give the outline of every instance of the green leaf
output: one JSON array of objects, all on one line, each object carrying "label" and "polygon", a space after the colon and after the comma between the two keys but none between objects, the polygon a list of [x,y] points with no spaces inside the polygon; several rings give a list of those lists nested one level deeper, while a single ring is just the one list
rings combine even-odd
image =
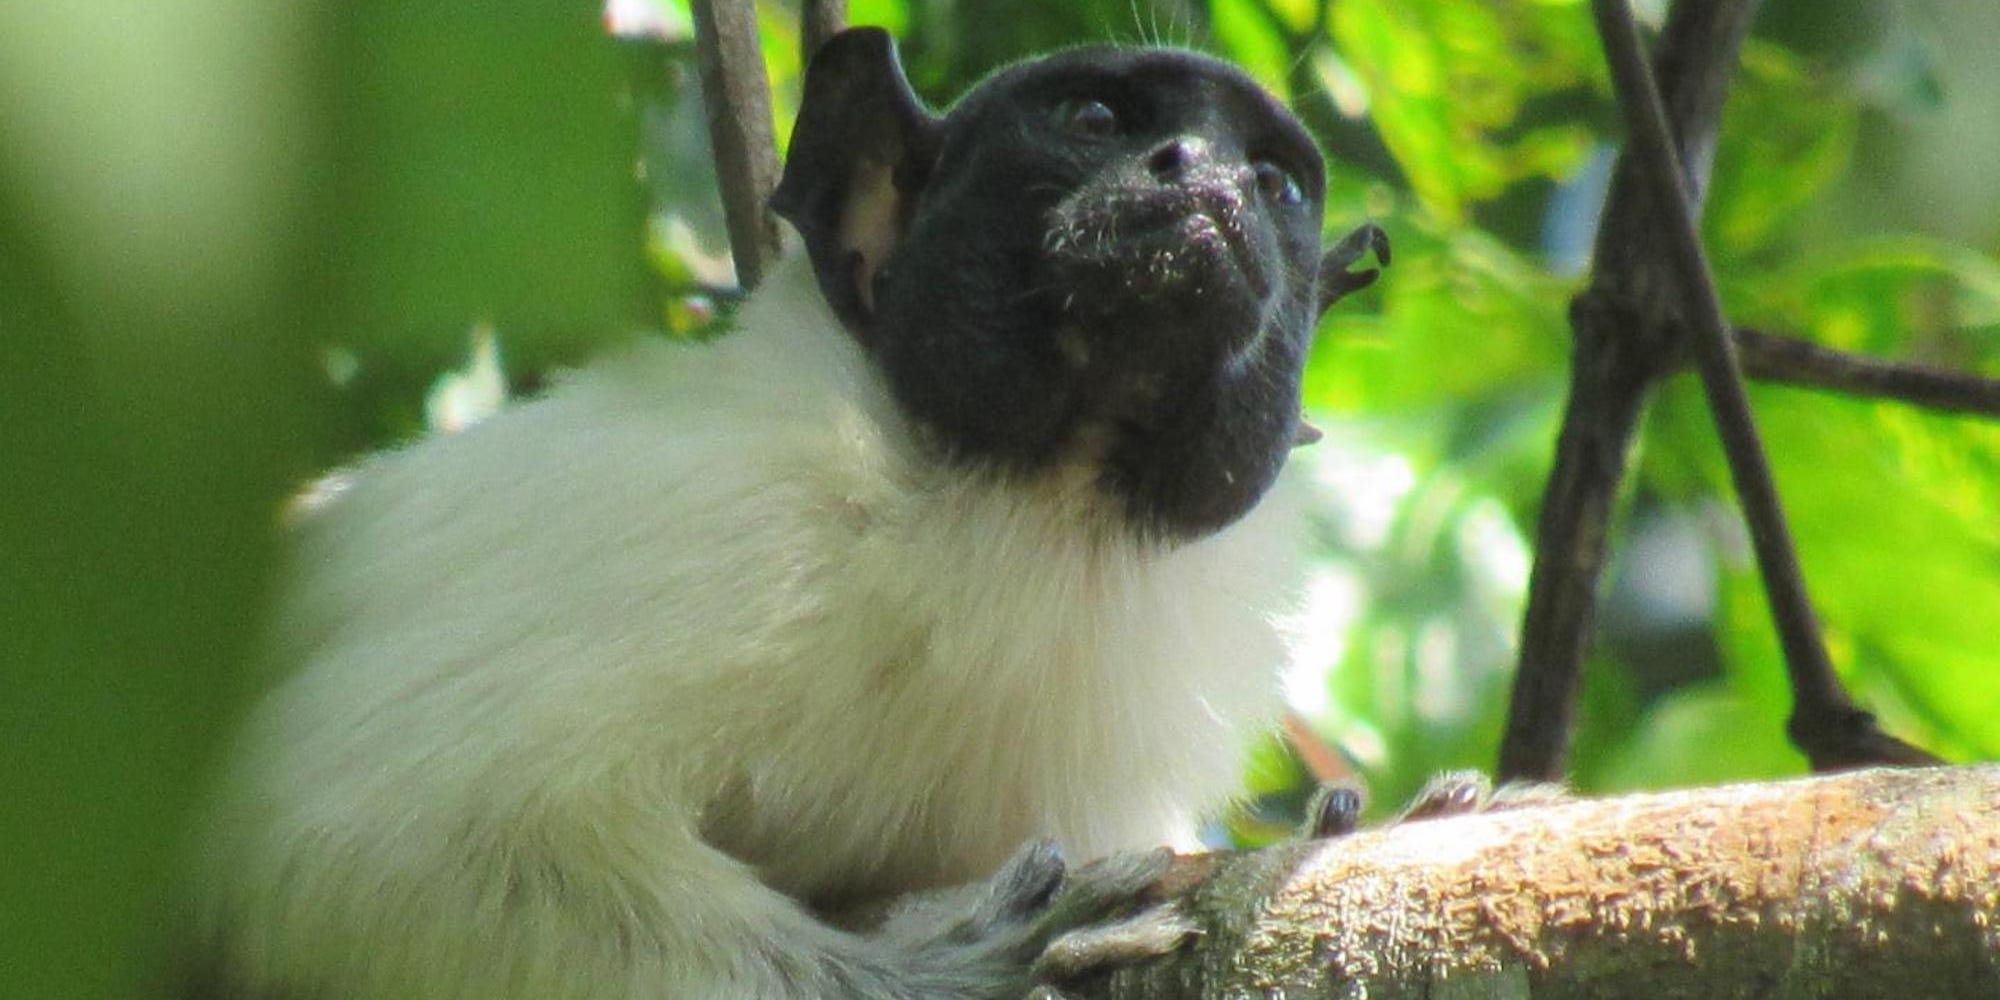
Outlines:
[{"label": "green leaf", "polygon": [[907,3],[902,0],[850,0],[848,11],[849,25],[873,25],[887,28],[892,34],[901,37],[907,29],[909,16]]},{"label": "green leaf", "polygon": [[1328,704],[1311,720],[1358,763],[1380,808],[1393,808],[1439,769],[1489,766],[1505,709],[1526,572],[1526,546],[1504,506],[1464,477],[1456,465],[1439,463],[1412,478],[1413,463],[1399,456],[1358,452],[1336,424],[1308,466],[1312,479],[1325,491],[1322,532],[1327,557],[1316,573],[1343,583],[1339,590],[1360,596],[1345,607],[1307,607],[1313,619],[1301,624],[1301,636],[1316,627],[1340,629],[1333,641],[1315,634],[1299,648],[1332,651],[1340,663],[1328,682]]},{"label": "green leaf", "polygon": [[1597,771],[1597,789],[1608,792],[1674,785],[1693,785],[1764,779],[1801,773],[1806,763],[1785,741],[1782,714],[1772,715],[1770,707],[1718,683],[1670,692],[1645,713],[1637,733]]},{"label": "green leaf", "polygon": [[1212,31],[1221,51],[1258,80],[1282,92],[1293,57],[1284,35],[1276,24],[1259,11],[1260,0],[1213,0]]},{"label": "green leaf", "polygon": [[1860,117],[1858,104],[1834,82],[1811,75],[1800,62],[1776,47],[1752,41],[1745,43],[1739,76],[1733,82],[1722,125],[1704,223],[1708,243],[1715,253],[1744,255],[1766,247],[1788,231],[1806,206],[1816,203],[1833,181],[1845,174],[1853,156]]},{"label": "green leaf", "polygon": [[1478,0],[1345,0],[1335,6],[1331,32],[1348,64],[1368,88],[1372,118],[1424,207],[1445,221],[1462,222],[1472,204],[1495,197],[1522,179],[1560,176],[1580,163],[1594,141],[1590,131],[1567,114],[1544,119],[1533,112],[1537,104],[1565,94],[1602,88],[1602,70],[1589,20],[1579,3],[1495,4]]},{"label": "green leaf", "polygon": [[1781,487],[1805,480],[1810,486],[1787,492],[1803,561],[1840,666],[1854,676],[1902,691],[1924,711],[1906,714],[1876,705],[1894,726],[1921,726],[1987,757],[2000,752],[2000,731],[1990,721],[2000,715],[2000,657],[1992,643],[2000,619],[2000,426],[1954,422],[1889,404],[1841,403],[1795,397],[1779,401],[1759,401],[1774,438],[1791,446],[1777,456]]},{"label": "green leaf", "polygon": [[1802,334],[1828,346],[1891,357],[1928,354],[1969,370],[1993,370],[2000,361],[2000,338],[1987,329],[2000,324],[2000,261],[1977,251],[1917,236],[1894,236],[1852,241],[1808,249],[1785,267],[1730,284],[1731,313],[1743,324]]},{"label": "green leaf", "polygon": [[1529,389],[1558,392],[1569,342],[1564,306],[1573,285],[1552,276],[1503,244],[1475,230],[1390,225],[1396,261],[1379,282],[1381,309],[1377,315],[1359,315],[1345,302],[1333,310],[1308,367],[1305,394],[1309,407],[1336,411],[1411,409],[1513,394]]},{"label": "green leaf", "polygon": [[420,347],[425,369],[454,356],[467,325],[485,319],[506,332],[515,360],[531,370],[573,353],[580,330],[614,336],[644,317],[641,202],[634,185],[632,124],[617,100],[625,87],[625,62],[590,7],[547,4],[539,14],[497,5],[445,6],[413,18],[394,0],[369,0],[346,6],[327,59],[342,70],[328,176],[340,207],[326,235],[328,326],[366,354],[407,355]]},{"label": "green leaf", "polygon": [[[1987,757],[2000,752],[2000,732],[1990,722],[2000,711],[2000,676],[1991,638],[2000,613],[2000,427],[1945,419],[1892,404],[1845,401],[1818,394],[1765,389],[1753,396],[1805,574],[1833,661],[1864,706],[1876,711],[1890,731],[1947,754]],[[1754,569],[1744,554],[1726,582],[1719,623],[1733,686],[1789,713],[1783,662]]]}]

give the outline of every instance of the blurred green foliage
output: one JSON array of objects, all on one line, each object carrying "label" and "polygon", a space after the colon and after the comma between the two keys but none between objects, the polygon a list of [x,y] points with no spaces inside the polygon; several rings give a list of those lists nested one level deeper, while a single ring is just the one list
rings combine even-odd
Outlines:
[{"label": "blurred green foliage", "polygon": [[[276,563],[275,511],[315,472],[421,432],[442,413],[476,409],[639,327],[705,335],[733,303],[680,0],[631,0],[658,17],[649,37],[610,40],[593,5],[361,1],[332,8],[163,0],[124,20],[87,6],[13,5],[0,12],[0,733],[1,833],[13,859],[0,905],[0,994],[27,997],[113,996],[146,979],[172,932],[171,883],[200,780],[254,686],[246,667]],[[1436,768],[1490,763],[1507,691],[1534,516],[1566,382],[1566,299],[1575,288],[1616,131],[1586,8],[1564,0],[853,0],[852,19],[895,27],[918,88],[940,105],[1007,59],[1075,42],[1169,40],[1234,58],[1297,104],[1333,152],[1328,231],[1372,217],[1392,232],[1397,261],[1381,284],[1334,310],[1311,362],[1308,401],[1329,436],[1303,463],[1320,499],[1315,573],[1289,689],[1302,716],[1391,804]],[[2000,150],[2000,72],[1979,46],[2000,33],[2000,7],[1841,0],[1771,0],[1730,101],[1705,226],[1727,302],[1739,320],[1839,347],[2000,374],[2000,215],[1983,175]],[[1999,755],[2000,427],[1889,404],[1762,387],[1753,396],[1839,668],[1893,731],[1957,758]],[[1593,790],[1790,774],[1783,672],[1697,387],[1677,380],[1649,412],[1577,737],[1577,782]],[[1302,799],[1300,763],[1275,741],[1255,752],[1239,836],[1267,836]],[[793,12],[770,2],[763,9],[781,140],[796,102],[799,65]]]}]

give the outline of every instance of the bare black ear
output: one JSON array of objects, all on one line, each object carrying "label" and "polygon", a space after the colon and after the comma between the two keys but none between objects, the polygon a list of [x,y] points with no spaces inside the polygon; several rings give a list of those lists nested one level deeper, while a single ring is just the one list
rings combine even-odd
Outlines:
[{"label": "bare black ear", "polygon": [[942,123],[922,106],[907,81],[890,35],[881,28],[859,27],[836,34],[815,52],[805,76],[802,107],[793,133],[783,175],[770,200],[771,208],[800,232],[825,298],[850,331],[861,332],[873,310],[872,283],[875,272],[900,239],[913,197],[927,180]]}]

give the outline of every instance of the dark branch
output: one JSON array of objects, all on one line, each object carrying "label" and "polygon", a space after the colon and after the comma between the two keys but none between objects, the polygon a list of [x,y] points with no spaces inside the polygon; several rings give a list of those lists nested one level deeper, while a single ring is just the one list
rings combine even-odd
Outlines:
[{"label": "dark branch", "polygon": [[709,130],[738,280],[746,290],[756,285],[781,246],[777,221],[764,204],[777,179],[777,165],[769,88],[760,43],[754,3],[731,0],[693,0],[691,7],[696,26],[698,63]]},{"label": "dark branch", "polygon": [[1748,525],[1791,679],[1795,701],[1788,732],[1818,770],[1874,763],[1928,760],[1928,756],[1876,732],[1871,717],[1852,702],[1840,685],[1824,646],[1772,476],[1750,410],[1733,339],[1704,256],[1666,116],[1626,0],[1593,0],[1593,8],[1637,161],[1661,211],[1657,219],[1691,331],[1694,356]]},{"label": "dark branch", "polygon": [[[1576,698],[1605,563],[1606,540],[1638,420],[1653,385],[1672,369],[1681,352],[1673,332],[1674,305],[1657,254],[1651,198],[1637,179],[1630,152],[1621,156],[1607,200],[1595,253],[1591,288],[1572,303],[1571,321],[1575,342],[1571,389],[1536,532],[1536,557],[1522,629],[1520,658],[1498,770],[1505,780],[1561,778]],[[1723,102],[1742,41],[1757,8],[1756,0],[1704,0],[1675,4],[1660,38],[1657,60],[1675,131],[1685,143],[1692,196],[1698,200],[1709,170]]]},{"label": "dark branch", "polygon": [[1744,373],[1755,379],[1831,390],[1847,394],[1890,398],[1935,410],[2000,417],[2000,380],[1918,364],[1873,358],[1827,348],[1802,339],[1737,327],[1735,337]]}]

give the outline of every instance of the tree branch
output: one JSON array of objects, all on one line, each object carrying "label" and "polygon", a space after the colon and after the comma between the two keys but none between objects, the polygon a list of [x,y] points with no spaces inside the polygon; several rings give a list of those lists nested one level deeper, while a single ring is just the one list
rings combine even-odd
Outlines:
[{"label": "tree branch", "polygon": [[2000,417],[2000,380],[1918,364],[1873,358],[1831,349],[1797,338],[1737,327],[1734,334],[1744,373],[1758,380],[1838,391],[1845,394],[1890,398],[1935,410]]},{"label": "tree branch", "polygon": [[780,236],[776,218],[765,204],[778,175],[769,86],[760,45],[755,5],[747,0],[692,0],[699,70],[709,130],[738,282],[746,290],[754,287],[779,252]]},{"label": "tree branch", "polygon": [[1877,730],[1871,716],[1853,703],[1839,683],[1822,638],[1767,459],[1750,410],[1732,335],[1703,252],[1667,119],[1626,0],[1592,0],[1621,107],[1625,110],[1631,147],[1653,195],[1667,259],[1672,268],[1684,316],[1693,333],[1693,354],[1750,532],[1765,589],[1787,663],[1795,702],[1788,732],[1816,769],[1823,770],[1877,763],[1927,763],[1936,759]]},{"label": "tree branch", "polygon": [[823,43],[845,27],[847,16],[847,0],[804,0],[801,6],[801,65],[809,64],[812,56]]},{"label": "tree branch", "polygon": [[[1607,535],[1637,424],[1652,387],[1682,355],[1674,332],[1677,313],[1665,267],[1658,258],[1654,204],[1628,149],[1621,155],[1606,202],[1594,256],[1591,287],[1572,303],[1571,322],[1575,347],[1569,398],[1540,512],[1515,685],[1497,771],[1503,779],[1557,779],[1563,773],[1576,697],[1605,563]],[[1703,0],[1675,4],[1659,41],[1656,60],[1674,131],[1682,139],[1692,215],[1705,188],[1724,99],[1740,46],[1758,6],[1756,0]]]},{"label": "tree branch", "polygon": [[1412,823],[1330,841],[1179,859],[1160,892],[1178,900],[1204,933],[1172,955],[1062,988],[1070,997],[1121,1000],[1282,996],[1292,1000],[1327,997],[1806,997],[2000,996],[2000,765],[1869,772],[1570,803]]}]

